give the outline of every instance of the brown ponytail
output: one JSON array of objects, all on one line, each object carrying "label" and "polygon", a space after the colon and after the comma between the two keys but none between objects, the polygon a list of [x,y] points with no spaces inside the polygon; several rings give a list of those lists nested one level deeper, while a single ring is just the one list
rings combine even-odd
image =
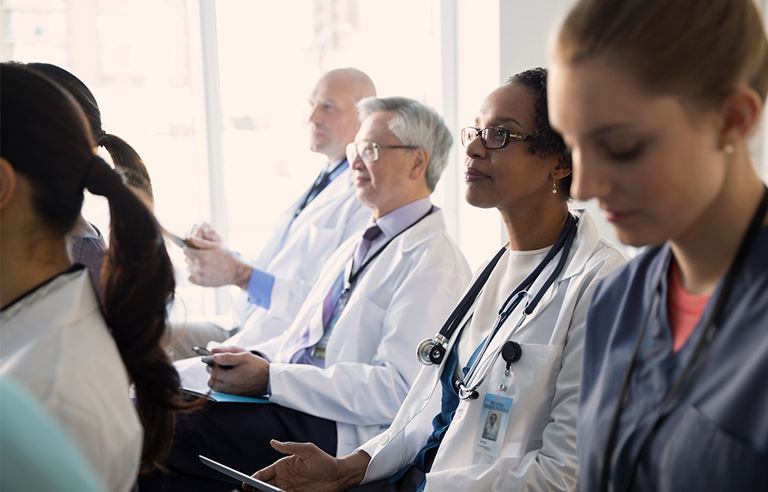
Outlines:
[{"label": "brown ponytail", "polygon": [[693,102],[705,105],[719,104],[735,84],[742,83],[751,86],[764,100],[768,86],[768,44],[760,12],[753,0],[579,0],[569,12],[557,34],[554,49],[555,58],[566,63],[577,63],[590,58],[602,56],[630,71],[646,89],[656,93],[676,95]]},{"label": "brown ponytail", "polygon": [[166,332],[166,306],[173,297],[175,285],[172,267],[156,220],[143,203],[124,185],[121,177],[101,158],[93,154],[95,144],[82,111],[68,94],[48,79],[18,64],[2,63],[0,69],[2,79],[0,123],[0,153],[18,172],[28,178],[34,189],[35,209],[51,231],[64,237],[78,218],[83,198],[83,187],[108,199],[111,213],[111,241],[101,278],[103,289],[102,307],[104,315],[136,391],[136,406],[145,431],[141,465],[143,472],[154,469],[169,451],[175,420],[174,411],[199,405],[184,402],[179,393],[180,383],[178,374],[159,343]]}]

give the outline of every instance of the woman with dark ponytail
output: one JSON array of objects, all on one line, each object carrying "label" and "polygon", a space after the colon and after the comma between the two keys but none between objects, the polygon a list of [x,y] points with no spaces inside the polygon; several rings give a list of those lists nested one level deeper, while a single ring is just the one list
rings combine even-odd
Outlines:
[{"label": "woman with dark ponytail", "polygon": [[[159,343],[166,329],[166,305],[172,298],[175,286],[171,264],[156,220],[139,198],[123,182],[122,177],[94,152],[96,145],[83,112],[66,92],[48,78],[18,64],[2,63],[0,101],[0,263],[0,376],[10,376],[23,383],[62,424],[90,460],[108,490],[123,491],[132,489],[138,471],[152,470],[167,451],[173,431],[175,410],[191,406],[179,397],[179,377]],[[111,245],[102,269],[103,291],[101,309],[83,266],[71,266],[64,239],[80,217],[84,188],[108,199],[111,213]],[[135,387],[135,408],[129,399],[129,384]]]},{"label": "woman with dark ponytail", "polygon": [[[151,204],[154,196],[148,171],[140,156],[126,141],[103,130],[100,110],[94,95],[82,81],[71,73],[55,65],[44,63],[31,63],[26,66],[48,77],[68,91],[79,105],[88,120],[92,135],[98,146],[107,150],[118,173],[122,175],[126,183],[144,199],[145,203]],[[75,263],[80,263],[86,266],[97,291],[101,291],[100,271],[107,247],[99,230],[81,215],[68,236],[70,256]]]}]

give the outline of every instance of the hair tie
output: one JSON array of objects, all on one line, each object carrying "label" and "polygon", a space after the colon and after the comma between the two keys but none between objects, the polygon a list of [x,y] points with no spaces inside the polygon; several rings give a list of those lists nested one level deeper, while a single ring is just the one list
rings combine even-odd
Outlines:
[{"label": "hair tie", "polygon": [[97,154],[93,154],[86,165],[86,172],[84,178],[85,187],[93,194],[107,197],[115,191],[124,187],[122,178]]},{"label": "hair tie", "polygon": [[108,134],[102,129],[100,129],[96,136],[96,141],[98,146],[104,147],[105,146],[105,142],[104,141]]}]

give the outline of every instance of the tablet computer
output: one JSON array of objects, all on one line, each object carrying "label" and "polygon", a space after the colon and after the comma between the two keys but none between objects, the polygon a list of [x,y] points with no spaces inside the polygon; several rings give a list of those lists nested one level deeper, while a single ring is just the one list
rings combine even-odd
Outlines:
[{"label": "tablet computer", "polygon": [[264,492],[285,492],[279,488],[240,472],[199,454],[199,458],[203,464],[224,474]]}]

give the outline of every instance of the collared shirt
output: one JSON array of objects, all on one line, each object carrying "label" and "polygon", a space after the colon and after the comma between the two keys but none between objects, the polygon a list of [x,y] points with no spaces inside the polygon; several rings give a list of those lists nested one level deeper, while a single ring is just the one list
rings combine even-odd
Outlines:
[{"label": "collared shirt", "polygon": [[377,219],[372,219],[366,227],[366,230],[370,225],[377,224],[383,233],[373,240],[363,262],[394,237],[409,227],[429,212],[432,206],[431,200],[428,195],[427,197],[411,202],[396,209]]},{"label": "collared shirt", "polygon": [[[372,219],[366,227],[367,228],[374,224],[378,225],[382,232],[377,238],[372,241],[371,246],[363,260],[363,266],[366,260],[372,256],[378,250],[386,245],[391,239],[404,231],[429,212],[432,207],[430,198],[426,197],[415,201],[400,207],[377,219]],[[308,347],[295,359],[295,363],[313,365],[317,367],[325,367],[325,360],[316,358],[312,356],[312,347]],[[309,338],[309,328],[301,336]]]},{"label": "collared shirt", "polygon": [[[253,267],[247,286],[248,299],[251,304],[257,305],[265,309],[269,309],[271,302],[271,296],[275,281],[275,276],[265,271]],[[329,184],[341,174],[349,165],[339,165],[346,161],[346,157],[342,159],[334,162],[328,162],[322,172],[329,173]]]}]

